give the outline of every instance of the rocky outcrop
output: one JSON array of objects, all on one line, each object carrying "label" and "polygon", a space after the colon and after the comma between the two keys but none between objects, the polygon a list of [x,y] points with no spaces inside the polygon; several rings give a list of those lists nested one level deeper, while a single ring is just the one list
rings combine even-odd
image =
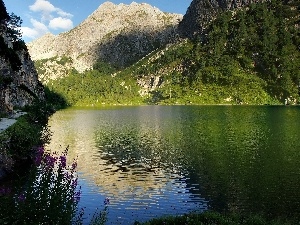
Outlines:
[{"label": "rocky outcrop", "polygon": [[[131,64],[155,49],[160,47],[173,40],[176,34],[177,26],[183,15],[175,14],[165,13],[156,8],[144,3],[140,4],[134,2],[129,5],[122,4],[116,5],[110,2],[107,2],[103,4],[84,21],[78,26],[68,32],[63,33],[56,36],[48,34],[35,41],[27,44],[28,48],[33,60],[38,60],[66,56],[72,58],[72,66],[77,70],[81,72],[92,67],[96,61],[103,61],[118,67],[123,67]],[[53,74],[48,76],[53,78]]]},{"label": "rocky outcrop", "polygon": [[23,41],[12,36],[13,30],[9,29],[7,24],[9,23],[10,18],[7,13],[3,1],[1,0],[0,3],[0,112],[4,112],[8,113],[12,111],[14,107],[23,107],[32,103],[36,99],[44,100],[44,89],[41,83],[39,82],[36,70],[25,45]]},{"label": "rocky outcrop", "polygon": [[263,2],[267,0],[193,0],[182,20],[179,25],[178,30],[181,37],[186,37],[191,38],[198,34],[202,34],[207,26],[216,16],[219,13],[226,10],[232,10],[244,7],[249,5],[253,3]]},{"label": "rocky outcrop", "polygon": [[[9,114],[13,112],[14,108],[19,107],[23,107],[32,104],[35,99],[44,100],[45,97],[44,88],[38,79],[38,75],[36,71],[25,44],[22,40],[12,37],[13,30],[8,25],[10,17],[6,11],[5,5],[2,0],[0,0],[0,113],[7,113]],[[16,163],[9,152],[8,147],[10,141],[10,137],[3,136],[1,137],[0,154],[0,180],[12,171]],[[12,124],[8,119],[1,119],[1,126],[0,133]],[[3,123],[8,126],[3,127]]]},{"label": "rocky outcrop", "polygon": [[[41,83],[38,79],[38,76],[33,63],[27,51],[25,49],[16,51],[14,56],[16,61],[18,61],[20,64],[19,68],[14,68],[11,61],[4,56],[0,56],[0,111],[8,113],[12,111],[14,107],[23,107],[32,104],[35,99],[44,99],[44,88]],[[10,40],[6,38],[5,29],[0,32],[0,41],[4,41],[7,46],[9,51],[13,51],[13,45]]]}]

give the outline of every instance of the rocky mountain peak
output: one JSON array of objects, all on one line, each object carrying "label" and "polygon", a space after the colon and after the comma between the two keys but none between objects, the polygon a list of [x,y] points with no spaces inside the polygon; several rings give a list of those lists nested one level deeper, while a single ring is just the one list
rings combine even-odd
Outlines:
[{"label": "rocky mountain peak", "polygon": [[117,5],[110,2],[105,2],[97,9],[85,20],[81,24],[69,31],[56,36],[48,34],[32,42],[27,45],[30,53],[34,60],[45,59],[56,57],[66,56],[72,58],[72,66],[79,71],[83,71],[92,67],[95,62],[100,60],[121,67],[131,64],[155,49],[171,41],[176,34],[177,26],[183,16],[179,14],[166,13],[159,10],[159,9],[148,4],[132,2],[130,5],[122,4]]}]

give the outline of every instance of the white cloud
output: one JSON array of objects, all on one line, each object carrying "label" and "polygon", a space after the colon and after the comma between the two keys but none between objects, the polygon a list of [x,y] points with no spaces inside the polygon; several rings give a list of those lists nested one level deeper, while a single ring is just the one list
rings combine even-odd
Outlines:
[{"label": "white cloud", "polygon": [[69,29],[73,28],[73,24],[72,20],[71,20],[67,18],[58,17],[53,19],[49,22],[49,28],[56,30],[59,29],[65,30],[69,30]]},{"label": "white cloud", "polygon": [[36,12],[50,13],[56,11],[56,9],[49,1],[43,0],[36,0],[36,1],[33,5],[29,6],[30,10]]},{"label": "white cloud", "polygon": [[64,11],[61,9],[54,6],[53,4],[46,0],[36,0],[36,1],[33,5],[29,6],[30,10],[34,12],[41,12],[42,16],[48,18],[49,18],[48,15],[50,15],[52,13],[57,13],[59,16],[64,17],[70,18],[74,16],[73,15],[69,13]]},{"label": "white cloud", "polygon": [[64,31],[73,28],[73,23],[71,19],[74,16],[70,13],[66,12],[59,8],[54,6],[51,2],[51,0],[35,0],[34,4],[30,5],[29,9],[33,12],[31,20],[32,27],[22,27],[21,29],[23,36],[28,38],[33,39],[37,38],[46,33],[50,30],[62,30]]},{"label": "white cloud", "polygon": [[34,39],[39,37],[43,35],[49,31],[46,25],[34,19],[32,19],[30,20],[33,27],[34,28],[26,27],[21,27],[21,31],[23,35],[23,38],[29,38]]},{"label": "white cloud", "polygon": [[56,8],[57,10],[56,11],[59,16],[68,18],[72,18],[74,16],[72,14],[65,12],[62,10],[58,8]]},{"label": "white cloud", "polygon": [[34,39],[38,37],[39,36],[38,31],[32,28],[28,27],[21,27],[21,31],[23,38],[27,38]]}]

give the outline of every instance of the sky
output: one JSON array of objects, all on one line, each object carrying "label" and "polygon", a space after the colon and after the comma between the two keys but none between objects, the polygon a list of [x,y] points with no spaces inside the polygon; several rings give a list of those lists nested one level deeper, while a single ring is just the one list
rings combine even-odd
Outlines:
[{"label": "sky", "polygon": [[[107,1],[104,0],[3,0],[9,14],[13,12],[23,20],[21,31],[23,34],[23,39],[26,43],[34,40],[49,32],[55,35],[69,30],[78,25],[83,21],[103,3]],[[147,3],[160,9],[161,11],[174,13],[185,14],[192,0],[134,0],[136,3]],[[130,4],[133,0],[110,0],[113,4],[118,4],[122,3],[126,4]]]}]

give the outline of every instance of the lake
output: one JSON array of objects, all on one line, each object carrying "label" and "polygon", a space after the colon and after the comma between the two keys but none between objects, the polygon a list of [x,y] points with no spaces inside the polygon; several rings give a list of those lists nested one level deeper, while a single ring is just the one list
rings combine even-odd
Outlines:
[{"label": "lake", "polygon": [[108,213],[108,224],[133,224],[134,220],[145,221],[159,216],[170,215],[179,215],[193,211],[202,212],[210,209],[222,212],[259,213],[271,217],[299,217],[300,211],[300,107],[294,106],[139,106],[135,107],[108,107],[100,109],[83,109],[73,108],[56,112],[49,120],[50,129],[53,133],[51,142],[47,148],[58,152],[69,146],[69,160],[78,157],[79,183],[83,189],[79,207],[85,207],[85,221],[90,220],[96,209],[104,210],[104,198],[110,198],[110,204],[106,209]]}]

